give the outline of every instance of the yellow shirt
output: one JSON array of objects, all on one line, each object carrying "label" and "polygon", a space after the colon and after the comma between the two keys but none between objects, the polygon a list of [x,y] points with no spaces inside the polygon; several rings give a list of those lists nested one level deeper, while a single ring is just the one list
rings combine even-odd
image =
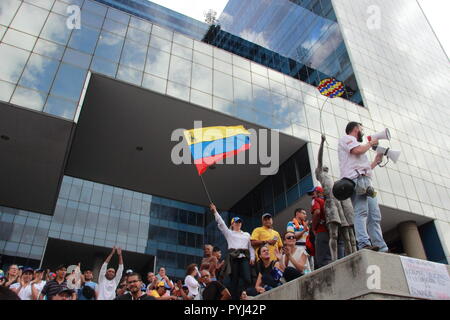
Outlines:
[{"label": "yellow shirt", "polygon": [[[275,253],[275,249],[277,246],[279,250],[283,245],[281,238],[278,232],[272,229],[267,228],[263,226],[264,227],[259,227],[254,229],[251,236],[251,240],[255,240],[264,241],[274,240],[276,238],[277,242],[275,245],[271,245],[267,244],[269,251],[271,260],[277,260]],[[257,260],[259,260],[259,257],[257,257]]]},{"label": "yellow shirt", "polygon": [[149,295],[154,297],[156,298],[160,298],[160,296],[157,291],[158,290],[151,290]]}]

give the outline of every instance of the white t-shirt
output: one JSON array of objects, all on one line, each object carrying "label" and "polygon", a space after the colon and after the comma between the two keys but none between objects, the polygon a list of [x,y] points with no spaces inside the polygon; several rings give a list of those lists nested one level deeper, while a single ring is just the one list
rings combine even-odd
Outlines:
[{"label": "white t-shirt", "polygon": [[228,245],[228,249],[248,249],[250,254],[250,259],[253,260],[255,259],[255,254],[254,249],[251,245],[250,234],[246,232],[240,231],[233,231],[227,228],[227,227],[221,216],[220,216],[216,210],[214,213],[216,222],[218,223],[218,228],[223,234],[227,241]]},{"label": "white t-shirt", "polygon": [[371,165],[367,156],[366,153],[361,155],[356,155],[349,153],[352,149],[361,145],[354,136],[348,135],[339,138],[338,150],[338,154],[341,178],[345,178],[354,179],[358,177],[358,172],[367,176],[372,177],[372,172]]},{"label": "white t-shirt", "polygon": [[193,276],[189,275],[185,277],[185,285],[188,287],[189,291],[189,295],[190,297],[198,295],[199,291],[198,292],[199,287],[199,283],[198,282]]},{"label": "white t-shirt", "polygon": [[[18,295],[21,300],[32,300],[32,295],[31,284],[29,284],[25,287],[22,287],[19,292]],[[20,287],[20,285],[19,283],[15,283],[10,286],[10,289],[16,289]]]},{"label": "white t-shirt", "polygon": [[101,268],[99,275],[98,288],[98,300],[114,300],[116,296],[116,289],[121,279],[124,267],[123,264],[120,264],[116,273],[116,277],[109,281],[105,276],[107,269],[107,263],[104,263]]},{"label": "white t-shirt", "polygon": [[47,282],[42,280],[40,283],[34,285],[35,289],[36,288],[38,292],[38,294],[40,294],[46,283]]}]

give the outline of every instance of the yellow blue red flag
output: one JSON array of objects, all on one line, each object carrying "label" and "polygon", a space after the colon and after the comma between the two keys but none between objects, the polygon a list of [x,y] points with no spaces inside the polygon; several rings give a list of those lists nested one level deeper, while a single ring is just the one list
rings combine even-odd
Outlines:
[{"label": "yellow blue red flag", "polygon": [[220,160],[237,154],[250,148],[250,132],[241,125],[239,126],[221,126],[198,128],[184,131],[185,138],[190,148],[191,153],[199,175],[201,175],[206,171],[208,167],[214,164]]}]

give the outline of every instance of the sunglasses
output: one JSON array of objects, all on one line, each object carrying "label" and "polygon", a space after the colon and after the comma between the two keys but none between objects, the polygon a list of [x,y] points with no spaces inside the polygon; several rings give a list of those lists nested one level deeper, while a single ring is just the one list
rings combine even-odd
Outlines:
[{"label": "sunglasses", "polygon": [[293,236],[287,236],[286,239],[289,240],[295,239],[295,237]]}]

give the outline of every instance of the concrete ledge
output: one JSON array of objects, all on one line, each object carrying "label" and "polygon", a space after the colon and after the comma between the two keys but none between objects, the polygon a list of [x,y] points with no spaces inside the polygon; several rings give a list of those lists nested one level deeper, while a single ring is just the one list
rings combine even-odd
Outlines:
[{"label": "concrete ledge", "polygon": [[[353,299],[357,300],[378,299],[417,299],[410,295],[408,286],[399,255],[375,252],[367,250],[361,250],[300,278],[278,287],[256,297],[252,300],[348,300]],[[374,289],[370,278],[373,274],[374,270],[379,270],[380,282],[379,289]],[[448,271],[450,272],[450,266],[447,266]]]}]

